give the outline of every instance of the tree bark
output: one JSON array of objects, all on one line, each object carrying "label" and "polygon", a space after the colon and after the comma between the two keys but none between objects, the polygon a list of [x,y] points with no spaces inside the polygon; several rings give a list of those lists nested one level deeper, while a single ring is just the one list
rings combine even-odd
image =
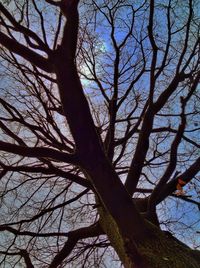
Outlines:
[{"label": "tree bark", "polygon": [[200,261],[200,252],[196,250],[191,249],[175,238],[170,234],[164,232],[160,230],[154,225],[148,222],[146,236],[141,239],[137,241],[133,241],[130,239],[124,238],[119,229],[110,216],[102,209],[100,212],[101,218],[100,222],[102,228],[108,236],[111,244],[117,253],[122,263],[125,268],[198,268]]}]

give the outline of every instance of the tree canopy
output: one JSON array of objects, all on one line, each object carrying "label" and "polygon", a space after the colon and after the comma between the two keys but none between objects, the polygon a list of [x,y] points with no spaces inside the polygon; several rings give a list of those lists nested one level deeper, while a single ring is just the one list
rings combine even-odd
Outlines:
[{"label": "tree canopy", "polygon": [[173,0],[135,0],[96,0],[60,0],[14,0],[0,2],[0,69],[1,73],[0,92],[0,219],[0,267],[87,267],[136,267],[140,268],[153,267],[198,267],[200,261],[198,233],[200,204],[199,200],[200,142],[200,96],[199,92],[200,70],[200,4],[198,0],[177,1]]}]

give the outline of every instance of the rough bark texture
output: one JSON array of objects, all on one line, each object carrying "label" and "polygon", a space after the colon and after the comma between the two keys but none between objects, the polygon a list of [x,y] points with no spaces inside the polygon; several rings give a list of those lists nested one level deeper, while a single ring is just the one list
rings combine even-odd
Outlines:
[{"label": "rough bark texture", "polygon": [[120,258],[125,268],[181,268],[198,268],[200,261],[200,252],[196,250],[193,250],[186,246],[170,235],[168,235],[160,230],[156,226],[146,221],[148,232],[148,234],[139,241],[132,241],[131,239],[123,237],[120,232],[114,220],[104,209],[100,209],[101,220],[100,222],[103,229],[108,236],[112,245]]}]

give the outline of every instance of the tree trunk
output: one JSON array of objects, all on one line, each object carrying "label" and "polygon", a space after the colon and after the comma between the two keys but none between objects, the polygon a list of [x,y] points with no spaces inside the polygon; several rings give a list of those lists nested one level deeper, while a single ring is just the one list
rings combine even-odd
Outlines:
[{"label": "tree trunk", "polygon": [[198,262],[191,253],[191,250],[179,244],[172,239],[163,234],[159,229],[142,217],[132,200],[131,196],[125,188],[106,155],[103,147],[98,135],[92,118],[87,100],[84,94],[82,86],[76,69],[75,58],[78,28],[78,12],[77,7],[79,0],[74,1],[63,1],[62,9],[67,16],[67,22],[64,28],[62,43],[55,53],[54,62],[54,66],[62,104],[63,112],[66,117],[73,137],[76,145],[76,151],[81,169],[86,175],[93,185],[94,190],[99,203],[98,207],[101,227],[107,235],[112,245],[117,253],[125,268],[137,268],[158,267],[162,268],[169,267],[184,267],[199,268]]},{"label": "tree trunk", "polygon": [[101,207],[99,211],[101,219],[100,220],[101,226],[104,231],[107,235],[112,245],[119,257],[121,261],[125,268],[198,268],[200,263],[200,252],[196,250],[191,249],[166,232],[161,231],[159,228],[149,222],[146,221],[147,231],[145,236],[143,236],[141,240],[139,239],[133,241],[131,238],[124,238],[121,234],[119,229],[113,218],[107,213],[105,209]]}]

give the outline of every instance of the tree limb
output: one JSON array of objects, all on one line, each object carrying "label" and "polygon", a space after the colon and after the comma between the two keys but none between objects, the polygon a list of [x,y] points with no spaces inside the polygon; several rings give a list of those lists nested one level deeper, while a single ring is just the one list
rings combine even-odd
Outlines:
[{"label": "tree limb", "polygon": [[18,250],[20,251],[16,252],[0,251],[0,254],[4,255],[13,256],[19,255],[24,258],[25,263],[27,268],[34,268],[34,267],[30,258],[29,254],[26,249],[20,249]]},{"label": "tree limb", "polygon": [[180,143],[185,129],[186,123],[186,118],[184,113],[185,109],[185,107],[186,101],[184,104],[182,100],[182,106],[181,123],[179,127],[176,135],[173,142],[172,142],[170,154],[169,164],[163,175],[154,189],[149,199],[148,209],[150,213],[154,211],[156,207],[156,199],[159,192],[162,188],[167,182],[170,178],[176,167],[177,159],[178,147]]},{"label": "tree limb", "polygon": [[52,165],[51,164],[48,168],[40,166],[39,167],[29,166],[24,166],[26,165],[20,166],[8,166],[1,163],[0,164],[6,172],[4,172],[4,176],[5,175],[7,171],[20,172],[35,173],[51,175],[56,174],[54,175],[59,176],[65,178],[82,186],[91,189],[92,187],[92,186],[90,182],[84,178],[69,172],[63,170],[56,167]]},{"label": "tree limb", "polygon": [[[48,53],[50,51],[46,44],[39,38],[39,36],[34,33],[34,32],[27,28],[19,24],[15,19],[8,11],[8,10],[4,8],[4,7],[0,2],[0,10],[8,20],[12,23],[15,28],[14,29],[15,31],[20,32],[25,35],[25,39],[30,38],[34,40],[38,45],[38,46],[34,45],[32,46],[38,49],[40,49]],[[27,41],[29,42],[30,40],[28,39]]]},{"label": "tree limb", "polygon": [[71,252],[74,248],[78,240],[90,237],[95,237],[100,235],[104,233],[101,228],[98,222],[88,227],[81,228],[74,231],[68,233],[68,239],[67,241],[61,250],[55,257],[49,266],[49,268],[55,268],[59,266],[65,258],[67,258]]},{"label": "tree limb", "polygon": [[0,33],[0,44],[2,45],[10,51],[17,54],[27,60],[31,63],[44,71],[48,72],[49,73],[53,73],[54,71],[54,69],[52,63],[47,59],[41,56],[35,52],[23,45],[16,41],[17,40],[12,39],[5,34],[1,32]]},{"label": "tree limb", "polygon": [[40,147],[30,147],[20,146],[5,142],[1,141],[0,142],[0,150],[7,152],[13,153],[26,157],[38,157],[49,158],[72,164],[78,164],[78,159],[76,154],[70,154],[63,152],[58,151],[50,148]]},{"label": "tree limb", "polygon": [[167,183],[163,189],[159,194],[156,203],[158,204],[163,201],[166,197],[170,195],[175,191],[178,183],[179,178],[180,179],[185,182],[185,184],[189,183],[192,179],[200,170],[200,156],[187,170],[178,176],[174,179]]}]

